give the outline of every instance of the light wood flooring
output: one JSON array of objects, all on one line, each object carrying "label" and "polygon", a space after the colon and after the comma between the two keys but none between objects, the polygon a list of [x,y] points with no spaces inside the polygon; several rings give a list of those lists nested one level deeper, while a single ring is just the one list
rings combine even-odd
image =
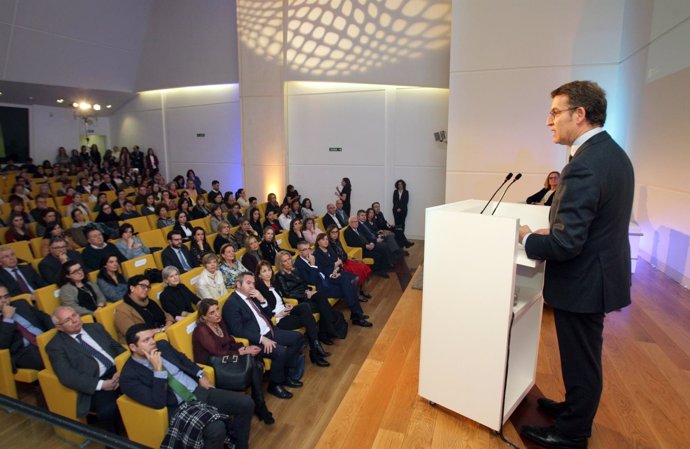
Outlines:
[{"label": "light wood flooring", "polygon": [[[267,402],[277,421],[272,427],[253,421],[250,443],[252,449],[479,448],[501,448],[508,447],[488,429],[440,407],[432,407],[417,395],[420,316],[422,291],[401,287],[422,261],[424,243],[418,242],[406,259],[407,267],[401,267],[387,279],[374,278],[370,285],[374,299],[364,306],[375,326],[369,329],[351,327],[347,339],[338,341],[331,348],[331,368],[318,368],[308,363],[302,389],[294,389],[295,398],[283,401],[269,395]],[[633,305],[606,318],[604,352],[604,391],[589,447],[593,449],[637,448],[642,449],[662,448],[677,449],[690,447],[690,293],[641,260],[633,280]],[[17,413],[9,415],[0,410],[0,440],[4,449],[43,448],[59,449],[69,447],[53,437],[49,426],[30,422]],[[552,312],[547,306],[544,313],[535,393],[559,399],[563,393]],[[511,419],[504,427],[505,436],[521,448],[535,447],[522,442]],[[23,399],[29,402],[35,400],[32,390],[22,389]],[[533,408],[531,396],[524,407]],[[531,414],[546,422],[534,409]]]}]

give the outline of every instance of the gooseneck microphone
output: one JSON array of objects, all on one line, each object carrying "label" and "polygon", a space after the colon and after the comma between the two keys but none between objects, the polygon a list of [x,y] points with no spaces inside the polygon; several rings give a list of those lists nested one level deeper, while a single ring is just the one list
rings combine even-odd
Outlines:
[{"label": "gooseneck microphone", "polygon": [[500,198],[498,202],[491,215],[495,215],[494,214],[501,203],[505,195],[510,187],[517,181],[521,178],[522,174],[518,173],[513,180],[506,188]]},{"label": "gooseneck microphone", "polygon": [[513,173],[511,172],[509,173],[508,173],[503,182],[490,198],[480,213],[481,214],[484,212],[490,203],[499,191],[505,184],[507,182],[513,177]]}]

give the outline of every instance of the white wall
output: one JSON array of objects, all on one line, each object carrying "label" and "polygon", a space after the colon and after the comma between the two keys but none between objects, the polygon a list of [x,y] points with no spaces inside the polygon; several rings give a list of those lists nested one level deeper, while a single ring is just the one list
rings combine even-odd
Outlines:
[{"label": "white wall", "polygon": [[[392,222],[392,193],[395,180],[405,178],[410,192],[410,211],[406,223],[408,236],[420,239],[424,234],[424,208],[443,203],[445,160],[445,145],[434,141],[433,132],[443,129],[447,120],[447,91],[443,89],[417,88],[404,88],[389,86],[325,84],[321,83],[288,83],[288,182],[296,186],[303,198],[310,197],[318,214],[323,214],[327,203],[335,201],[335,188],[343,177],[349,177],[353,185],[352,210],[369,208],[372,202],[379,201],[387,218]],[[328,147],[343,147],[343,152],[330,152]]]},{"label": "white wall", "polygon": [[[179,173],[183,175],[191,168],[205,182],[203,187],[209,190],[211,179],[219,179],[223,190],[235,190],[242,186],[242,164],[239,122],[239,98],[237,85],[225,85],[146,92],[142,93],[111,117],[111,143],[115,145],[130,147],[137,144],[144,150],[149,147],[153,147],[160,159],[165,177],[170,179]],[[203,138],[196,134],[204,134]]]}]

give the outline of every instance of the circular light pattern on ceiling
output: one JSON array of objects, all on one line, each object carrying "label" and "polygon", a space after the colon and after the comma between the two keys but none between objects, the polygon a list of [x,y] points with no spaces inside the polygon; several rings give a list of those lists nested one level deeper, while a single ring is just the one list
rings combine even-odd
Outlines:
[{"label": "circular light pattern on ceiling", "polygon": [[284,34],[282,27],[283,1],[253,0],[239,0],[238,5],[238,32],[241,43],[269,61],[284,62],[285,66],[300,73],[319,76],[350,75],[397,63],[402,59],[418,59],[427,51],[437,51],[450,46],[450,0],[425,1],[421,0],[292,0],[287,2]]}]

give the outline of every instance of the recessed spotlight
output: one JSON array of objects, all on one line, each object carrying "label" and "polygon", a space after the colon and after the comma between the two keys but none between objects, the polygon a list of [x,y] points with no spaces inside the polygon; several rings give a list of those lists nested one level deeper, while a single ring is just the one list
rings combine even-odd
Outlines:
[{"label": "recessed spotlight", "polygon": [[63,98],[59,98],[55,101],[60,104],[64,103],[64,99]]},{"label": "recessed spotlight", "polygon": [[81,102],[79,105],[79,108],[82,110],[88,110],[92,108],[92,105],[89,103],[85,102]]},{"label": "recessed spotlight", "polygon": [[1,97],[3,93],[0,91],[0,95]]},{"label": "recessed spotlight", "polygon": [[74,108],[78,108],[79,107],[79,103],[77,102],[73,102],[72,105]]},{"label": "recessed spotlight", "polygon": [[101,106],[98,104],[94,104],[93,107],[94,110],[97,111],[101,110]]},{"label": "recessed spotlight", "polygon": [[109,104],[107,105],[106,106],[107,110],[108,109],[112,108],[112,106],[113,105]]}]

